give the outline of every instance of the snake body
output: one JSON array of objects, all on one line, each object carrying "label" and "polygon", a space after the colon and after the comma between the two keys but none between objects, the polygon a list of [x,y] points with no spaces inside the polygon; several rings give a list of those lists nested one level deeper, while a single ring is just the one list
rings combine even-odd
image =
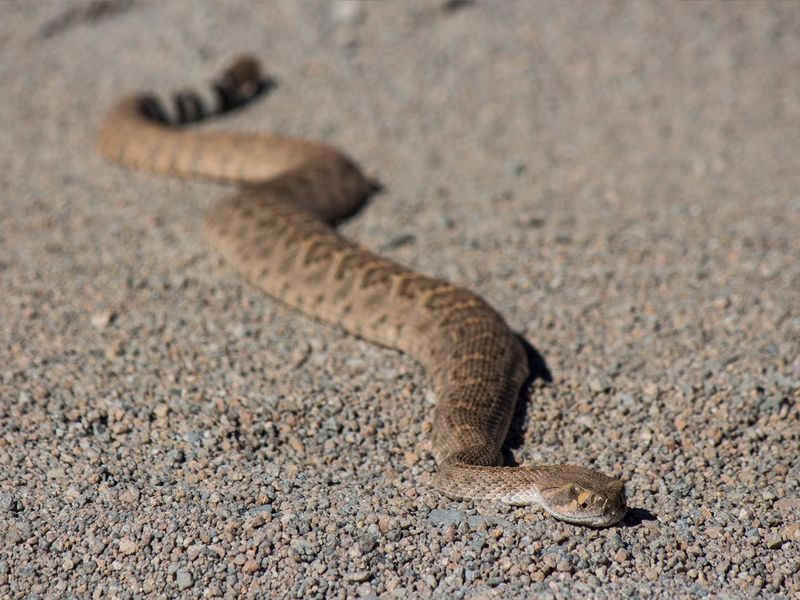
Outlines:
[{"label": "snake body", "polygon": [[[204,117],[207,113],[198,96],[187,93],[177,97],[178,118],[168,119],[157,100],[145,95],[123,98],[109,111],[100,129],[99,144],[103,156],[126,165],[163,174],[204,177],[241,184],[240,190],[219,202],[206,216],[204,230],[209,243],[245,279],[274,298],[310,316],[371,341],[406,352],[422,364],[431,378],[437,400],[432,430],[434,455],[438,465],[433,486],[448,497],[492,499],[515,505],[538,504],[560,520],[601,527],[618,522],[626,512],[623,482],[575,465],[503,466],[502,449],[520,389],[529,374],[525,349],[503,319],[485,300],[465,289],[415,272],[357,246],[337,233],[332,225],[356,212],[373,191],[373,185],[344,154],[323,144],[268,135],[193,131],[177,126]],[[244,103],[257,93],[260,76],[257,61],[241,57],[216,84],[220,112]]]}]

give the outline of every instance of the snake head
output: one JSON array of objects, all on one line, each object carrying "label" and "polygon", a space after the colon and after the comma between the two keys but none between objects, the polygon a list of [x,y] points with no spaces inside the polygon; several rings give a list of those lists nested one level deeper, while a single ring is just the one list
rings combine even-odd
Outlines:
[{"label": "snake head", "polygon": [[595,527],[603,527],[613,525],[622,519],[627,510],[624,485],[624,481],[608,477],[595,471],[572,465],[562,465],[557,469],[553,469],[548,475],[546,483],[542,482],[539,487],[540,503],[545,510],[557,518],[572,523]]}]

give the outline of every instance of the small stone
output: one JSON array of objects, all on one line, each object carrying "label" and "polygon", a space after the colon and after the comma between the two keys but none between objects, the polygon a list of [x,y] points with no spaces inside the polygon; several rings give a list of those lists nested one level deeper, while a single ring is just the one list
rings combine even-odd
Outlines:
[{"label": "small stone", "polygon": [[374,594],[374,591],[370,583],[363,583],[356,587],[356,594],[363,600],[380,600],[378,596]]},{"label": "small stone", "polygon": [[118,548],[121,553],[125,555],[129,555],[133,554],[138,551],[138,545],[126,536],[120,539],[118,543]]},{"label": "small stone", "polygon": [[15,503],[13,495],[9,493],[0,493],[0,512],[12,512],[14,508]]},{"label": "small stone", "polygon": [[403,234],[394,237],[381,248],[382,251],[392,250],[411,244],[415,243],[417,237],[412,234]]},{"label": "small stone", "polygon": [[175,580],[177,585],[180,590],[184,590],[192,586],[193,582],[192,574],[187,571],[183,570],[178,570],[175,576]]},{"label": "small stone", "polygon": [[88,539],[90,549],[94,555],[98,555],[104,551],[107,545],[106,541],[100,538],[92,536]]},{"label": "small stone", "polygon": [[113,424],[110,429],[113,434],[119,435],[131,432],[131,425],[126,422],[119,422]]},{"label": "small stone", "polygon": [[796,511],[800,512],[800,497],[786,497],[775,502],[773,505],[774,508],[783,513],[787,513],[791,512]]},{"label": "small stone", "polygon": [[781,533],[784,540],[789,541],[796,541],[800,542],[800,524],[791,524],[782,528]]},{"label": "small stone", "polygon": [[242,571],[247,574],[254,573],[260,569],[260,563],[253,559],[248,559],[242,567]]},{"label": "small stone", "polygon": [[69,558],[66,558],[62,563],[62,570],[66,572],[72,571],[74,569],[75,565],[74,561]]},{"label": "small stone", "polygon": [[377,539],[371,536],[366,536],[360,540],[358,544],[358,548],[361,554],[366,554],[374,550],[378,543]]},{"label": "small stone", "polygon": [[773,587],[778,588],[783,584],[785,578],[785,574],[777,570],[772,576],[772,583]]},{"label": "small stone", "polygon": [[265,522],[263,515],[259,513],[249,517],[246,521],[244,526],[245,530],[250,531],[257,529],[263,526]]},{"label": "small stone", "polygon": [[130,504],[134,504],[138,502],[140,498],[140,494],[139,490],[132,486],[128,486],[124,491],[119,494],[119,500],[125,503]]},{"label": "small stone", "polygon": [[46,473],[48,479],[59,479],[65,477],[66,473],[64,469],[60,467],[49,469]]},{"label": "small stone", "polygon": [[600,393],[606,391],[608,387],[607,383],[598,378],[590,378],[587,383],[590,390],[595,393]]},{"label": "small stone", "polygon": [[730,307],[731,303],[730,298],[726,297],[721,297],[713,300],[712,305],[715,309],[721,310]]},{"label": "small stone", "polygon": [[107,327],[113,320],[116,316],[114,312],[110,311],[103,311],[93,314],[90,320],[92,325],[98,329],[103,329]]},{"label": "small stone", "polygon": [[185,455],[182,449],[178,448],[174,448],[165,455],[165,461],[169,464],[179,464],[185,462]]},{"label": "small stone", "polygon": [[636,405],[636,401],[634,397],[629,394],[621,393],[616,396],[616,402],[622,406],[628,409],[632,408]]},{"label": "small stone", "polygon": [[269,514],[273,513],[274,509],[273,505],[269,503],[265,503],[254,507],[248,510],[249,515],[258,515]]},{"label": "small stone", "polygon": [[11,524],[8,528],[6,535],[6,541],[13,544],[22,542],[30,538],[31,532],[30,525],[24,521],[18,521]]},{"label": "small stone", "polygon": [[187,557],[190,561],[194,561],[200,554],[202,550],[202,546],[198,544],[192,544],[187,550]]},{"label": "small stone", "polygon": [[295,435],[291,435],[289,438],[289,444],[295,451],[299,453],[303,453],[305,449],[304,445],[300,438]]},{"label": "small stone", "polygon": [[339,0],[332,5],[331,15],[334,22],[340,24],[358,25],[366,18],[366,6],[361,2],[357,0]]},{"label": "small stone", "polygon": [[80,498],[81,498],[81,494],[79,489],[75,485],[71,485],[65,490],[63,498],[69,502],[74,502]]},{"label": "small stone", "polygon": [[655,396],[659,393],[659,388],[657,384],[653,382],[649,382],[644,385],[642,390],[645,395],[651,396]]},{"label": "small stone", "polygon": [[628,551],[621,547],[614,555],[614,561],[620,563],[625,562],[629,560],[630,558]]},{"label": "small stone", "polygon": [[360,570],[362,571],[358,571],[346,575],[344,579],[355,582],[364,582],[371,578],[371,572],[364,570]]},{"label": "small stone", "polygon": [[459,524],[465,517],[463,512],[455,510],[437,509],[432,509],[428,516],[428,520],[432,523],[439,525],[444,524]]},{"label": "small stone", "polygon": [[381,532],[384,534],[388,533],[392,528],[393,526],[393,521],[389,516],[385,515],[378,515],[378,526]]},{"label": "small stone", "polygon": [[467,517],[467,523],[471,529],[475,529],[482,525],[488,525],[492,523],[492,519],[487,517],[483,515],[471,515]]},{"label": "small stone", "polygon": [[105,356],[110,360],[112,360],[117,357],[123,354],[124,350],[124,341],[120,339],[116,339],[107,344],[104,351]]},{"label": "small stone", "polygon": [[766,537],[766,544],[769,549],[776,549],[780,548],[783,542],[781,535],[773,534]]}]

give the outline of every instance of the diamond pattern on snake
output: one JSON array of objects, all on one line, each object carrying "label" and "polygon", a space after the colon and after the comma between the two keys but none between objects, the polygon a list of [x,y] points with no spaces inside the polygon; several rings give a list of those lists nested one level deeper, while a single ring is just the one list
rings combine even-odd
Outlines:
[{"label": "diamond pattern on snake", "polygon": [[428,372],[437,397],[432,433],[437,468],[433,487],[450,498],[494,500],[513,505],[537,505],[560,520],[596,527],[616,524],[626,513],[624,482],[576,465],[542,465],[504,466],[501,448],[507,434],[519,392],[528,375],[527,357],[520,341],[497,312],[480,297],[466,289],[420,274],[360,247],[338,234],[334,223],[354,214],[376,189],[353,162],[337,149],[320,143],[263,134],[192,131],[189,124],[246,104],[266,87],[256,60],[242,56],[212,85],[213,106],[193,91],[177,95],[171,113],[154,96],[147,94],[123,98],[110,109],[99,131],[99,147],[104,156],[126,166],[167,175],[210,178],[240,185],[240,189],[219,202],[206,216],[204,228],[207,241],[243,278],[272,297],[312,317],[373,342],[401,350],[416,359]]}]

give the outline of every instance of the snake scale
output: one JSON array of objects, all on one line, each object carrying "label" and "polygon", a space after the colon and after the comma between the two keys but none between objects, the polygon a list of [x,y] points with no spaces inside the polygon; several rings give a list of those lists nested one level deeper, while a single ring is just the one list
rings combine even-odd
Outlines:
[{"label": "snake scale", "polygon": [[263,81],[256,60],[242,56],[214,84],[217,105],[210,111],[197,93],[185,93],[175,96],[176,113],[169,117],[159,101],[151,95],[130,96],[117,102],[108,113],[98,134],[102,155],[127,166],[163,174],[203,177],[240,184],[240,190],[219,202],[206,216],[204,230],[209,243],[245,279],[274,298],[310,316],[373,342],[406,352],[424,366],[438,396],[432,430],[434,455],[438,466],[433,486],[447,497],[495,500],[514,505],[537,504],[559,519],[583,525],[606,526],[618,522],[626,512],[624,482],[575,465],[504,466],[501,448],[508,431],[517,397],[529,371],[523,346],[501,317],[487,302],[472,292],[438,279],[424,276],[359,247],[335,232],[334,223],[355,213],[374,190],[372,183],[340,151],[322,144],[270,135],[191,131],[182,126],[244,104],[261,91]]}]

